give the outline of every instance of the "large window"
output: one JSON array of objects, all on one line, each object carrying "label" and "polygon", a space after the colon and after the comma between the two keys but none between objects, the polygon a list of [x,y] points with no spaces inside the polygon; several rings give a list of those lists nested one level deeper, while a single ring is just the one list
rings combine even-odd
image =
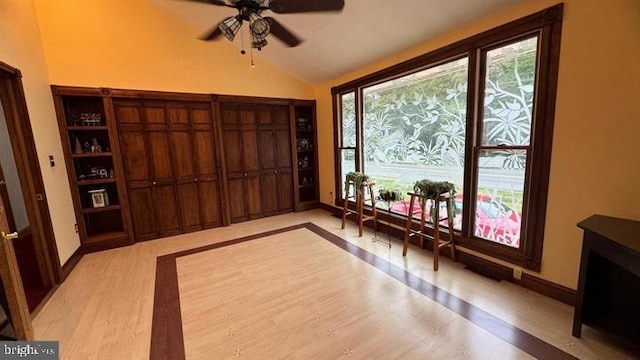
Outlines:
[{"label": "large window", "polygon": [[[333,89],[336,112],[336,194],[342,194],[345,173],[356,170],[364,172],[375,180],[377,189],[392,189],[408,193],[419,179],[444,180],[454,183],[457,189],[454,228],[460,244],[538,271],[540,266],[554,109],[562,4],[525,18]],[[410,215],[406,198],[387,208],[385,203],[379,201],[378,205],[398,218]]]}]

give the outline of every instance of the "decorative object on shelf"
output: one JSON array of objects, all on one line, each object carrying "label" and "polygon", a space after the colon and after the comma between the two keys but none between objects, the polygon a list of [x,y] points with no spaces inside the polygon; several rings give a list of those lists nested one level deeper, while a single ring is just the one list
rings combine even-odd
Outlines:
[{"label": "decorative object on shelf", "polygon": [[308,168],[310,165],[309,158],[310,157],[306,156],[302,159],[302,167],[304,168]]},{"label": "decorative object on shelf", "polygon": [[110,177],[110,176],[106,168],[107,167],[99,166],[91,166],[93,167],[88,167],[88,174],[82,174],[79,176],[79,180],[94,179],[98,178],[99,179],[107,178]]},{"label": "decorative object on shelf", "polygon": [[99,189],[95,190],[92,190],[88,191],[91,197],[93,207],[96,208],[104,207],[109,206],[109,198],[106,189]]},{"label": "decorative object on shelf", "polygon": [[91,144],[87,141],[84,143],[83,152],[88,153],[86,152],[90,152],[91,148]]},{"label": "decorative object on shelf", "polygon": [[77,136],[75,136],[74,143],[74,151],[76,154],[80,154],[84,153],[84,149],[83,149],[82,145]]},{"label": "decorative object on shelf", "polygon": [[93,153],[98,153],[102,152],[102,148],[100,144],[98,143],[98,139],[96,138],[92,138],[92,144],[90,148],[90,151]]},{"label": "decorative object on shelf", "polygon": [[301,138],[297,140],[297,149],[300,150],[308,150],[312,149],[312,146],[310,140],[306,138]]},{"label": "decorative object on shelf", "polygon": [[100,113],[80,113],[80,122],[82,126],[100,126],[102,123],[102,117]]},{"label": "decorative object on shelf", "polygon": [[310,182],[309,181],[307,176],[303,176],[301,179],[301,183],[302,185],[306,185]]},{"label": "decorative object on shelf", "polygon": [[109,172],[109,178],[115,178],[115,175],[114,170],[112,167]]},{"label": "decorative object on shelf", "polygon": [[298,130],[306,130],[311,128],[311,125],[308,119],[304,118],[298,118],[296,121],[296,126]]}]

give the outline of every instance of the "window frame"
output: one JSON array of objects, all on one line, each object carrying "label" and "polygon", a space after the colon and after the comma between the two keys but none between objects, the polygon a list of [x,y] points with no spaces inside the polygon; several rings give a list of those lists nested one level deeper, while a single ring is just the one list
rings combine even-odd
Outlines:
[{"label": "window frame", "polygon": [[[536,271],[540,271],[542,257],[555,111],[563,9],[562,3],[540,11],[370,74],[332,88],[334,120],[335,176],[335,205],[342,205],[341,163],[342,137],[341,96],[353,92],[355,97],[356,121],[356,169],[361,169],[362,163],[363,89],[370,86],[438,65],[457,58],[468,57],[468,75],[464,186],[463,201],[465,205],[461,231],[455,233],[458,244],[466,248]],[[486,52],[534,35],[538,36],[537,60],[531,136],[527,158],[523,207],[523,218],[520,249],[511,247],[474,237],[473,219],[478,170],[475,153],[486,147],[481,145],[486,63]],[[387,214],[388,219],[397,224],[403,224],[405,216]]]}]

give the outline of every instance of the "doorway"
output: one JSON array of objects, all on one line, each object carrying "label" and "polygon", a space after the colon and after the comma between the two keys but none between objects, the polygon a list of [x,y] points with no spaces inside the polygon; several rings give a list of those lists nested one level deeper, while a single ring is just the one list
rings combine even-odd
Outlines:
[{"label": "doorway", "polygon": [[34,141],[19,70],[0,62],[0,198],[6,211],[9,231],[18,233],[19,237],[12,241],[29,309],[32,312],[57,282],[61,282],[61,270],[47,203]]}]

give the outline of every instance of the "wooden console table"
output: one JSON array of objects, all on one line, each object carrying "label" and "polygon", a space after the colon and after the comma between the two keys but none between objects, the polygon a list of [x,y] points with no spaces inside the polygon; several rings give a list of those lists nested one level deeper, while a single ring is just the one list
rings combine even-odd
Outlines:
[{"label": "wooden console table", "polygon": [[640,342],[640,222],[599,215],[594,215],[582,221],[578,225],[584,232],[582,253],[572,334],[576,337],[581,337],[582,323],[621,336],[634,342]]}]

